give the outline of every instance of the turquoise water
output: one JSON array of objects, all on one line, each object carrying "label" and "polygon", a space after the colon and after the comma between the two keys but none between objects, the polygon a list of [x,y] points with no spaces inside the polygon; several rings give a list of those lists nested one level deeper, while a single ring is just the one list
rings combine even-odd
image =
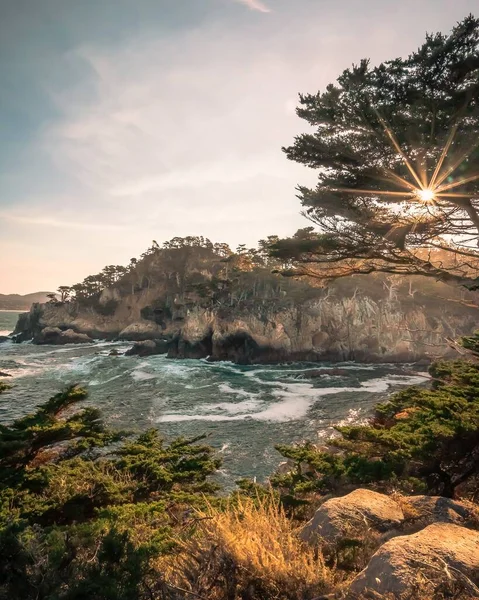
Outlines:
[{"label": "turquoise water", "polygon": [[0,422],[7,422],[28,412],[68,384],[77,383],[87,386],[90,396],[86,403],[99,407],[106,421],[112,426],[140,431],[148,427],[157,427],[167,439],[180,435],[193,436],[204,434],[225,460],[220,475],[228,485],[243,475],[263,480],[283,460],[274,448],[274,444],[295,442],[308,439],[318,443],[330,433],[333,425],[361,420],[369,415],[374,404],[386,398],[390,392],[403,386],[425,381],[423,375],[411,373],[411,366],[342,364],[340,373],[319,375],[331,365],[306,363],[268,366],[240,366],[229,363],[211,363],[201,360],[170,360],[163,356],[145,358],[108,356],[112,348],[122,351],[128,348],[129,344],[100,342],[81,346],[35,346],[31,344],[16,345],[9,342],[0,345],[0,370],[11,374],[14,387],[0,397]]},{"label": "turquoise water", "polygon": [[15,311],[0,311],[0,335],[7,335],[13,331],[19,315],[22,313]]}]

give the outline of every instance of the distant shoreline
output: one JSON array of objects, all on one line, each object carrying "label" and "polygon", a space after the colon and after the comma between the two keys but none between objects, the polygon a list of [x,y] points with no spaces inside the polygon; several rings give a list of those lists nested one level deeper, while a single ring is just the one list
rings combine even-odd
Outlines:
[{"label": "distant shoreline", "polygon": [[0,309],[0,312],[11,312],[16,313],[29,312],[29,309]]}]

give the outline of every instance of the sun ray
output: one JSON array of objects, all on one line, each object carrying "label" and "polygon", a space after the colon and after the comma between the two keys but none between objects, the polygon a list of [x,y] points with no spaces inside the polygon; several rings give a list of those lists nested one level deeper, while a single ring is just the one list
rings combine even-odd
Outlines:
[{"label": "sun ray", "polygon": [[384,167],[385,172],[398,183],[403,186],[412,191],[416,190],[416,186],[400,176],[395,173],[390,169]]},{"label": "sun ray", "polygon": [[455,188],[470,182],[479,180],[479,175],[475,175],[473,176],[467,177],[441,187],[437,188],[436,189],[437,194],[438,193]]},{"label": "sun ray", "polygon": [[[437,162],[435,170],[431,179],[428,185],[429,188],[434,188],[436,184],[436,180],[451,146],[456,134],[458,127],[459,123],[457,121],[452,128],[442,152],[438,162]],[[436,185],[440,185],[440,181],[439,183]]]},{"label": "sun ray", "polygon": [[449,193],[436,192],[435,195],[439,198],[466,198],[471,199],[473,198],[477,195],[475,194],[461,193],[457,193],[453,192]]},{"label": "sun ray", "polygon": [[422,182],[424,188],[428,187],[427,163],[427,152],[423,148],[418,151],[418,154],[416,160],[416,170]]},{"label": "sun ray", "polygon": [[444,180],[460,166],[473,151],[479,147],[479,137],[478,140],[473,144],[463,153],[461,155],[453,164],[449,166],[446,170],[437,180],[435,184],[437,188],[442,184]]},{"label": "sun ray", "polygon": [[414,169],[409,160],[401,148],[399,144],[392,131],[377,110],[375,110],[377,116],[379,120],[390,140],[394,148],[402,158],[404,163],[415,180],[420,188],[422,189],[423,187],[421,180]]}]

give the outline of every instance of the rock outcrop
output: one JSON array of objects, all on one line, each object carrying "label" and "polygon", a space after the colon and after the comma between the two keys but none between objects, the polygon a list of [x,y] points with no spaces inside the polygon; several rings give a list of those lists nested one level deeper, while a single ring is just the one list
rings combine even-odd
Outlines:
[{"label": "rock outcrop", "polygon": [[55,327],[45,327],[35,336],[34,341],[36,344],[43,345],[56,345],[77,344],[92,343],[93,339],[86,334],[78,333],[70,329],[63,331],[59,328]]},{"label": "rock outcrop", "polygon": [[434,523],[412,535],[396,537],[383,544],[373,556],[366,567],[352,582],[346,595],[347,600],[384,597],[391,598],[436,598],[436,591],[443,581],[455,579],[462,583],[465,589],[477,593],[479,582],[479,532],[448,523]]},{"label": "rock outcrop", "polygon": [[[177,241],[168,249],[152,248],[121,277],[100,292],[86,287],[75,300],[33,305],[30,313],[20,316],[15,332],[15,341],[36,340],[44,328],[53,327],[87,335],[93,339],[143,341],[167,338],[172,340],[168,352],[171,358],[208,358],[213,361],[227,360],[244,364],[289,361],[328,361],[415,362],[429,359],[432,349],[436,357],[454,354],[444,339],[469,334],[478,325],[479,313],[474,297],[463,299],[457,291],[443,284],[413,280],[390,281],[383,275],[336,281],[323,290],[304,282],[273,275],[269,267],[231,266],[230,261],[211,247],[177,245]],[[100,277],[98,286],[104,285]]]},{"label": "rock outcrop", "polygon": [[438,496],[433,496],[418,495],[403,498],[401,503],[407,519],[412,522],[416,521],[422,526],[438,522],[450,523],[463,526],[479,526],[479,508],[471,503]]},{"label": "rock outcrop", "polygon": [[365,489],[357,489],[345,496],[330,499],[320,506],[313,517],[302,530],[300,537],[305,541],[312,543],[321,541],[331,545],[341,538],[346,537],[350,538],[363,535],[365,531],[372,529],[378,532],[384,532],[398,527],[404,521],[404,514],[399,504],[394,500],[386,495]]},{"label": "rock outcrop", "polygon": [[136,342],[130,349],[126,351],[125,356],[135,356],[144,357],[153,355],[166,354],[168,350],[168,340],[147,340],[145,341]]},{"label": "rock outcrop", "polygon": [[155,340],[162,337],[162,329],[155,323],[147,321],[140,322],[135,322],[121,330],[118,336],[119,340],[132,341],[138,341]]}]

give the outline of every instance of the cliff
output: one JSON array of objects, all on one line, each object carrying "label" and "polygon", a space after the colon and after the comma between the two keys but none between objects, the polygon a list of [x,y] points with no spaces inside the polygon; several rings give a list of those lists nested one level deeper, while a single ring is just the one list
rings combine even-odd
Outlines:
[{"label": "cliff", "polygon": [[385,362],[406,362],[445,356],[450,352],[446,339],[473,332],[479,319],[474,297],[441,284],[423,280],[377,276],[351,278],[337,282],[325,289],[314,287],[306,282],[287,279],[271,273],[271,266],[239,260],[238,255],[222,256],[212,248],[195,247],[150,250],[114,283],[90,295],[81,294],[67,301],[33,305],[29,314],[21,317],[16,329],[17,341],[29,339],[42,343],[44,328],[59,328],[63,333],[67,330],[97,339],[152,340],[166,339],[169,357],[188,358],[208,357],[212,360],[230,360],[241,363],[298,360],[351,360]]}]

